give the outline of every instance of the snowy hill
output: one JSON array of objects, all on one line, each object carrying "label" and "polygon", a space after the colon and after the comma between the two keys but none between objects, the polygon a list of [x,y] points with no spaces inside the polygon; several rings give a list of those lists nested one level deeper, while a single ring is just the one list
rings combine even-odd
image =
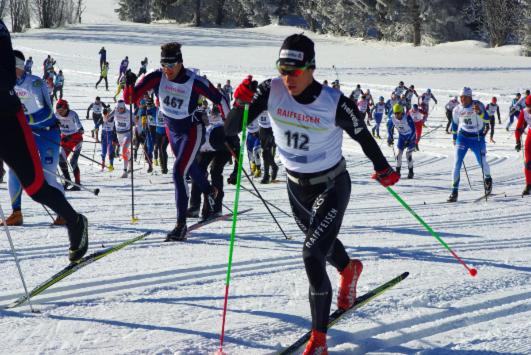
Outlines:
[{"label": "snowy hill", "polygon": [[[464,85],[470,85],[483,101],[497,95],[505,123],[510,99],[529,85],[531,59],[465,42],[415,48],[406,44],[367,42],[311,34],[316,42],[318,80],[340,79],[347,94],[358,82],[376,96],[388,96],[400,79],[421,89],[431,88],[438,101],[427,123],[427,135],[414,155],[416,179],[402,179],[395,189],[467,263],[479,269],[474,279],[418,223],[387,191],[369,178],[373,168],[357,144],[345,136],[344,153],[352,180],[352,195],[339,237],[351,256],[362,259],[365,267],[358,287],[362,294],[404,271],[411,272],[408,279],[341,322],[328,333],[330,354],[401,353],[442,354],[531,353],[531,243],[529,239],[530,200],[519,197],[523,187],[522,156],[514,151],[514,134],[497,125],[494,143],[488,145],[495,194],[487,202],[475,200],[483,194],[481,171],[470,153],[466,161],[472,189],[462,175],[459,204],[444,203],[450,191],[454,149],[445,129],[444,103]],[[32,300],[42,314],[29,314],[27,306],[7,311],[0,309],[0,353],[100,354],[104,353],[207,354],[217,350],[221,324],[230,222],[219,222],[195,231],[186,243],[162,243],[165,233],[175,225],[175,208],[171,175],[147,174],[145,162],[137,162],[143,171],[135,172],[137,224],[130,224],[130,181],[119,178],[121,168],[110,174],[82,158],[82,182],[92,188],[102,188],[98,198],[85,192],[67,193],[72,204],[90,219],[90,253],[150,230],[150,237],[81,270]],[[252,29],[223,29],[120,23],[103,0],[91,2],[83,24],[55,30],[34,30],[13,37],[14,45],[35,59],[34,71],[41,75],[40,62],[50,53],[65,74],[65,97],[81,116],[97,94],[111,104],[119,62],[127,54],[135,72],[146,55],[152,68],[157,67],[161,42],[181,41],[186,66],[199,68],[215,84],[230,78],[234,85],[249,73],[261,80],[275,75],[275,62],[283,37],[300,29],[275,26]],[[254,208],[239,220],[224,349],[230,354],[267,354],[289,344],[310,327],[307,282],[301,257],[302,235],[291,218],[273,208],[276,217],[292,240],[285,240],[260,202],[252,195],[242,190],[240,208]],[[66,265],[67,238],[63,228],[49,228],[50,219],[40,206],[23,197],[24,227],[11,228],[27,284],[32,288]],[[6,237],[0,239],[0,266],[4,274],[0,283],[0,304],[5,305],[23,293]],[[283,211],[290,213],[285,184],[257,185],[265,197]],[[111,91],[93,88],[98,76],[98,51],[103,45],[108,49]],[[83,120],[87,134],[82,153],[99,160],[99,146],[91,143],[92,121]],[[10,206],[6,183],[0,186],[0,201],[5,211]],[[378,141],[388,159],[394,163],[393,151],[384,141]],[[234,186],[226,186],[225,204],[232,206]],[[337,292],[338,273],[329,266],[328,273]]]}]

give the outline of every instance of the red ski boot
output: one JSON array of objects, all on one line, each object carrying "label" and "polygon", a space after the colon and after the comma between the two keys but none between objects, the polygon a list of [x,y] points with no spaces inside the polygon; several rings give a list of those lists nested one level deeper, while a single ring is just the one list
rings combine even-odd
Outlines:
[{"label": "red ski boot", "polygon": [[304,351],[303,355],[328,355],[327,347],[326,342],[326,333],[321,332],[316,330],[312,330],[311,337]]},{"label": "red ski boot", "polygon": [[349,261],[349,263],[344,270],[340,272],[340,282],[338,294],[337,305],[339,309],[345,310],[351,307],[354,303],[356,299],[356,290],[357,282],[363,269],[363,266],[360,260],[354,259]]}]

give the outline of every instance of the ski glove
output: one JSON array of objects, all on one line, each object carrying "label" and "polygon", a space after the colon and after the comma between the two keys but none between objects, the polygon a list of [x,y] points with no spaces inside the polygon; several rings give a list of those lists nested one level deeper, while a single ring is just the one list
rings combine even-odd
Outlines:
[{"label": "ski glove", "polygon": [[387,168],[379,171],[377,171],[372,175],[372,179],[379,181],[382,186],[387,187],[393,185],[400,180],[400,175],[390,167]]},{"label": "ski glove", "polygon": [[521,141],[522,140],[518,140],[516,144],[515,149],[518,152],[520,152],[521,148],[522,148]]}]

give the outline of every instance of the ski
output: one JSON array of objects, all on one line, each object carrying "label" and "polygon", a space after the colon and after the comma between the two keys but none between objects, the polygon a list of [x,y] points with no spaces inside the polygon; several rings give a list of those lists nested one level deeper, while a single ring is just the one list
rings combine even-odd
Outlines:
[{"label": "ski", "polygon": [[[410,272],[405,272],[400,275],[361,296],[357,298],[352,307],[346,310],[342,310],[338,309],[330,314],[327,328],[329,329],[338,322],[341,318],[364,305],[370,301],[407,278]],[[309,331],[288,347],[276,354],[279,355],[283,355],[292,354],[308,342],[311,336],[311,331]]]},{"label": "ski", "polygon": [[[189,233],[190,232],[204,226],[215,222],[224,220],[228,220],[232,218],[233,214],[234,213],[230,212],[204,221],[199,221],[195,223],[188,227],[187,233],[187,237]],[[246,213],[252,210],[252,208],[248,208],[240,211],[238,211],[238,216],[242,214]]]},{"label": "ski", "polygon": [[[129,245],[147,237],[152,232],[146,232],[146,233],[125,241],[115,246],[104,249],[83,257],[78,262],[72,263],[33,289],[29,294],[30,298],[40,294],[47,289],[82,268],[100,259],[124,248]],[[11,303],[0,308],[8,309],[17,307],[27,302],[28,298],[24,295]]]}]

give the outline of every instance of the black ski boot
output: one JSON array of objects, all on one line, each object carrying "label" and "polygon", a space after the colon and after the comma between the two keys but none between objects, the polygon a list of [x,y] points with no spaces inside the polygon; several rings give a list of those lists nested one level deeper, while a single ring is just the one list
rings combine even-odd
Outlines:
[{"label": "black ski boot", "polygon": [[453,190],[451,194],[447,200],[447,202],[457,202],[458,198],[458,192],[457,190]]},{"label": "black ski boot", "polygon": [[190,206],[187,210],[186,216],[188,217],[186,218],[195,218],[199,217],[199,207],[197,206]]},{"label": "black ski boot", "polygon": [[88,221],[86,217],[78,213],[78,217],[76,221],[73,225],[67,225],[69,240],[70,240],[69,257],[70,262],[74,263],[80,260],[84,256],[88,249]]},{"label": "black ski boot", "polygon": [[398,175],[401,176],[401,167],[396,167],[396,169],[395,170]]},{"label": "black ski boot", "polygon": [[271,181],[270,176],[269,174],[265,174],[260,182],[262,184],[269,184]]},{"label": "black ski boot", "polygon": [[279,168],[278,166],[273,166],[271,169],[271,181],[275,181],[277,178],[277,176]]},{"label": "black ski boot", "polygon": [[81,188],[80,187],[76,185],[71,185],[73,186],[66,191],[71,191],[75,192],[77,191],[81,191]]},{"label": "black ski boot", "polygon": [[489,175],[487,178],[486,176],[484,183],[485,187],[486,195],[490,195],[492,192],[492,179]]},{"label": "black ski boot", "polygon": [[414,175],[414,173],[413,168],[409,168],[409,170],[407,178],[409,179],[413,179]]},{"label": "black ski boot", "polygon": [[218,192],[217,188],[213,187],[212,186],[212,191],[208,194],[205,195],[203,206],[202,213],[200,220],[200,222],[204,222],[208,220],[216,217],[215,211],[216,203],[216,199]]},{"label": "black ski boot", "polygon": [[183,224],[177,224],[173,230],[168,233],[167,234],[165,241],[166,242],[181,241],[185,241],[187,238],[187,227],[186,223],[181,223]]},{"label": "black ski boot", "polygon": [[526,185],[526,186],[523,191],[522,194],[522,196],[530,195],[531,193],[531,183],[530,185]]},{"label": "black ski boot", "polygon": [[417,144],[415,144],[415,151],[419,151],[419,145]]}]

